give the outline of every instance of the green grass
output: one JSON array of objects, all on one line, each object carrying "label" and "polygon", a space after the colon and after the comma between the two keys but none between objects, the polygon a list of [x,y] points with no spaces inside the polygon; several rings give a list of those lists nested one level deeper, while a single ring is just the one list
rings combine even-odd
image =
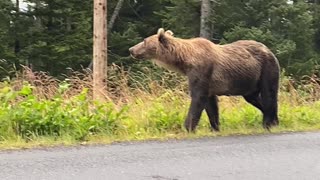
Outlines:
[{"label": "green grass", "polygon": [[[192,138],[196,138],[208,136],[220,136],[270,133],[262,128],[262,114],[255,108],[247,103],[241,97],[219,97],[221,132],[211,132],[209,123],[206,113],[203,113],[195,134],[190,134],[185,131],[183,124],[190,102],[189,96],[180,88],[150,87],[151,91],[141,90],[133,91],[125,96],[120,96],[107,102],[95,102],[91,100],[90,89],[84,88],[76,93],[68,94],[71,87],[64,82],[59,84],[54,92],[50,94],[50,98],[43,98],[39,93],[39,87],[23,82],[17,88],[15,83],[0,83],[0,149],[28,148],[44,146],[111,143],[113,142],[157,139],[158,140]],[[305,90],[286,91],[282,88],[279,99],[279,113],[280,125],[272,129],[272,133],[299,131],[309,131],[320,130],[320,101]]]}]

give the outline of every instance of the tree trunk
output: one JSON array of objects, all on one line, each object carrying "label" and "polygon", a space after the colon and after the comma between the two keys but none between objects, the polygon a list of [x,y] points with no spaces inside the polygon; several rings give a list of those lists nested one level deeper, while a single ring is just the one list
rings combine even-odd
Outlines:
[{"label": "tree trunk", "polygon": [[124,0],[118,0],[117,4],[111,17],[108,25],[108,31],[109,33],[112,29],[116,19],[118,16],[121,8],[124,2]]},{"label": "tree trunk", "polygon": [[[109,24],[108,22],[108,27],[107,31],[110,32],[112,29],[114,25],[116,19],[119,14],[120,11],[124,2],[124,0],[118,0],[117,4],[114,10],[111,18],[110,19]],[[92,60],[88,66],[88,69],[92,69],[93,67],[93,62]]]},{"label": "tree trunk", "polygon": [[15,62],[15,67],[17,68],[21,67],[19,66],[20,64],[19,65],[18,53],[19,53],[21,49],[19,36],[18,34],[20,26],[18,21],[19,21],[20,11],[20,0],[16,0],[16,11],[14,25],[15,31],[14,29],[15,39],[14,48],[14,52],[16,56],[15,60],[14,64]]},{"label": "tree trunk", "polygon": [[20,51],[20,43],[17,32],[18,32],[18,26],[17,28],[18,24],[17,26],[19,20],[20,10],[20,0],[16,0],[16,7],[15,22],[16,27],[15,32],[16,32],[15,37],[15,48],[14,50],[15,54],[19,53]]},{"label": "tree trunk", "polygon": [[[42,24],[41,20],[40,15],[36,15],[36,19],[35,23],[37,23],[35,25],[38,30],[40,31],[41,27],[42,29]],[[40,0],[36,0],[35,3],[36,10],[39,12],[39,9],[41,9],[41,4]]]},{"label": "tree trunk", "polygon": [[70,32],[72,28],[71,25],[72,22],[70,17],[66,17],[66,28],[67,32]]},{"label": "tree trunk", "polygon": [[200,27],[200,37],[202,37],[210,40],[211,39],[212,31],[211,23],[210,23],[209,19],[211,15],[211,5],[210,0],[202,0],[201,4],[201,8]]},{"label": "tree trunk", "polygon": [[96,100],[104,100],[104,94],[106,89],[105,86],[106,80],[105,82],[106,77],[105,64],[107,64],[107,31],[106,18],[107,8],[106,10],[107,4],[107,0],[94,0],[94,15],[93,48],[93,99]]}]

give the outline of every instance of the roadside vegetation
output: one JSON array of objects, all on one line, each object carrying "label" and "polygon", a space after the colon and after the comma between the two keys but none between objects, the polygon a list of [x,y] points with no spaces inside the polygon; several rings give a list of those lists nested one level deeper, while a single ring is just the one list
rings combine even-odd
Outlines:
[{"label": "roadside vegetation", "polygon": [[[86,70],[79,72],[73,72],[63,80],[59,80],[42,72],[33,72],[25,67],[23,73],[17,73],[15,78],[7,79],[0,83],[0,144],[1,149],[54,145],[61,144],[67,145],[76,144],[109,143],[118,141],[178,138],[193,138],[207,136],[219,136],[235,134],[246,134],[269,133],[262,128],[262,114],[256,109],[247,103],[240,97],[220,97],[221,127],[221,132],[210,132],[207,116],[203,113],[196,134],[189,134],[183,129],[183,124],[188,108],[190,100],[187,89],[187,83],[185,79],[177,74],[165,71],[155,71],[147,67],[139,72],[126,71],[114,65],[109,67],[108,86],[108,92],[104,102],[94,102],[91,97],[91,72]],[[307,131],[320,129],[320,86],[316,77],[305,77],[297,83],[291,77],[282,75],[279,101],[279,110],[280,126],[272,129],[271,132]]]},{"label": "roadside vegetation", "polygon": [[187,134],[182,125],[190,103],[186,78],[158,68],[146,61],[134,61],[129,55],[128,48],[155,33],[161,27],[172,30],[177,38],[190,38],[202,35],[217,44],[226,44],[242,39],[256,40],[268,46],[279,60],[280,66],[283,70],[279,100],[279,110],[280,126],[272,129],[272,132],[307,131],[320,129],[320,10],[320,1],[310,0],[301,1],[293,0],[271,0],[267,1],[255,0],[217,0],[213,1],[183,0],[108,0],[107,12],[108,32],[108,72],[107,89],[104,102],[93,102],[92,97],[92,84],[91,71],[92,67],[93,1],[74,0],[70,1],[54,0],[0,0],[0,149],[9,148],[64,144],[108,143],[117,141],[176,138],[193,138],[207,136],[220,136],[234,134],[246,134],[269,133],[262,128],[262,116],[259,111],[247,103],[240,97],[220,97],[221,132],[211,132],[207,116],[203,113],[196,134]]}]

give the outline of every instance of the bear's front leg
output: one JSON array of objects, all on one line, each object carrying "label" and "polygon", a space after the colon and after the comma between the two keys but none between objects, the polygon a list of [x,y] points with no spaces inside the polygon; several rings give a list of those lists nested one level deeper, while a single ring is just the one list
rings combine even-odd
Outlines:
[{"label": "bear's front leg", "polygon": [[217,131],[219,131],[219,124],[220,126],[219,119],[219,114],[218,99],[216,95],[213,95],[208,98],[208,100],[207,104],[205,108],[205,109],[207,113],[208,117],[209,118],[212,130]]},{"label": "bear's front leg", "polygon": [[185,121],[185,128],[186,128],[188,132],[194,132],[194,131],[196,127],[199,122],[201,114],[205,107],[207,103],[208,99],[208,97],[206,93],[204,93],[204,91],[198,88],[191,88],[191,105],[190,105],[187,117]]}]

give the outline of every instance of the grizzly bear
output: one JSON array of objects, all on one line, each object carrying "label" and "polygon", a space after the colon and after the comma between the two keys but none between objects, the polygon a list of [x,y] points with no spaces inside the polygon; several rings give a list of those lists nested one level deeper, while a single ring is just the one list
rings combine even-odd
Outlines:
[{"label": "grizzly bear", "polygon": [[217,96],[225,95],[228,96],[243,96],[246,101],[254,106],[263,113],[263,127],[269,130],[270,126],[275,126],[279,124],[278,117],[278,96],[280,69],[278,60],[272,52],[262,43],[251,40],[240,40],[229,44],[219,45],[201,37],[189,39],[183,39],[174,37],[172,31],[160,28],[156,34],[146,38],[141,42],[129,49],[131,56],[136,59],[151,59],[157,64],[166,68],[183,74],[187,76],[191,98],[191,104],[185,122],[185,128],[189,131],[194,131],[199,121],[203,110],[205,110],[209,118],[211,126],[213,130],[219,131],[219,113],[217,100]]}]

